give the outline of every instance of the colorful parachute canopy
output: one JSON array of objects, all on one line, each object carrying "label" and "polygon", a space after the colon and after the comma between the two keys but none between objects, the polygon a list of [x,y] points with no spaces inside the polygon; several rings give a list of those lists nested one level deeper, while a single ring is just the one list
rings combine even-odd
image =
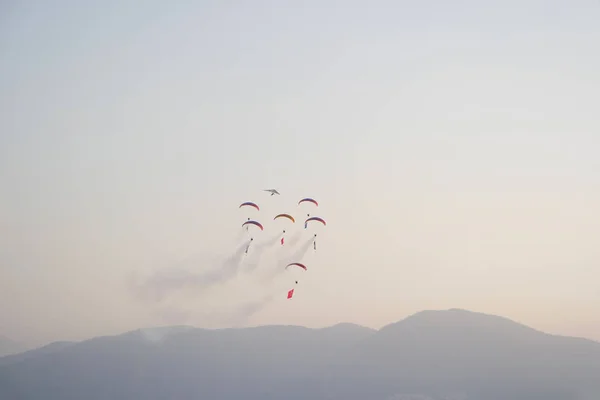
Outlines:
[{"label": "colorful parachute canopy", "polygon": [[292,298],[294,293],[294,289],[290,289],[292,290],[289,290],[287,295],[287,299],[291,299]]},{"label": "colorful parachute canopy", "polygon": [[250,224],[254,225],[258,227],[262,230],[264,230],[264,229],[261,223],[258,222],[253,220],[251,220],[244,222],[242,225],[242,227],[246,225]]},{"label": "colorful parachute canopy", "polygon": [[309,217],[305,222],[306,225],[309,221],[318,221],[322,223],[324,225],[326,225],[326,221],[319,217]]},{"label": "colorful parachute canopy", "polygon": [[316,205],[317,206],[318,206],[318,202],[315,200],[311,198],[304,198],[302,199],[297,203],[300,204],[303,202],[310,202]]},{"label": "colorful parachute canopy", "polygon": [[238,207],[240,208],[244,206],[250,206],[256,208],[258,210],[260,210],[259,206],[255,203],[251,202],[244,202]]},{"label": "colorful parachute canopy", "polygon": [[278,215],[274,217],[274,220],[278,218],[286,218],[290,219],[294,224],[295,222],[295,220],[291,215],[287,214],[278,214]]},{"label": "colorful parachute canopy", "polygon": [[286,269],[291,266],[297,266],[305,270],[306,272],[307,268],[304,264],[298,263],[291,263],[289,264],[285,267]]}]

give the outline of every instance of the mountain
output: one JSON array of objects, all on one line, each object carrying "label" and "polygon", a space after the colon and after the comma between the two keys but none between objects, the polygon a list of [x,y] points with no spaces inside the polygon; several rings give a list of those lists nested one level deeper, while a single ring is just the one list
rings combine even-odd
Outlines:
[{"label": "mountain", "polygon": [[0,366],[12,364],[29,359],[38,357],[43,355],[50,354],[61,351],[63,349],[76,343],[72,342],[62,341],[64,342],[55,342],[39,348],[19,353],[8,355],[0,358]]},{"label": "mountain", "polygon": [[589,340],[549,335],[500,317],[453,309],[444,311],[423,311],[377,331],[352,324],[339,324],[328,328],[312,329],[296,326],[264,326],[251,328],[210,330],[187,327],[168,327],[137,330],[116,336],[96,338],[78,343],[59,343],[15,356],[0,358],[0,398],[20,400],[127,399],[274,399],[469,400],[596,400],[600,397],[600,344]]},{"label": "mountain", "polygon": [[15,354],[26,350],[26,346],[20,343],[1,335],[0,336],[0,357],[6,355]]}]

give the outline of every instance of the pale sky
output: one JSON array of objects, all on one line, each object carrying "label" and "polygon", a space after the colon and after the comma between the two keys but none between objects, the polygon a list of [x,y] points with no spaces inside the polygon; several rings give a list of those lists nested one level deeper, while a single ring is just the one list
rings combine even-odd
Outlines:
[{"label": "pale sky", "polygon": [[[34,344],[120,333],[141,327],[176,324],[212,327],[237,325],[292,324],[319,327],[344,321],[377,328],[424,309],[463,308],[507,317],[551,333],[600,338],[600,121],[598,117],[600,86],[600,3],[596,1],[351,1],[217,1],[179,2],[114,0],[97,2],[73,1],[2,2],[0,16],[0,334]],[[253,246],[279,232],[271,218],[280,211],[294,214],[301,234],[305,211],[326,218],[328,225],[318,229],[317,252],[311,248],[302,258],[309,270],[271,277],[293,250],[274,244],[252,270],[252,246],[235,279],[204,289],[191,282],[158,301],[134,295],[133,285],[159,269],[183,268],[191,277],[219,267],[247,239],[239,225],[251,214],[266,225]],[[246,319],[237,317],[263,296],[275,296]],[[319,209],[299,210],[297,200],[310,195],[320,202]],[[256,201],[262,208],[256,215],[237,208],[242,201]],[[283,195],[272,197],[261,190],[274,187]],[[285,300],[286,291],[296,285],[294,299]]]}]

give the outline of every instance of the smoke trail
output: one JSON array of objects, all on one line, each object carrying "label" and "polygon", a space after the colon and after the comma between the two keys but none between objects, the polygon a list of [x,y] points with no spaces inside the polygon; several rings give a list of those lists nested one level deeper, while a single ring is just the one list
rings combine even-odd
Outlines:
[{"label": "smoke trail", "polygon": [[278,243],[281,235],[277,234],[263,243],[255,245],[257,249],[253,251],[246,265],[245,272],[253,272],[257,268],[259,264],[263,254],[266,249]]},{"label": "smoke trail", "polygon": [[267,248],[272,246],[278,242],[281,236],[281,234],[277,234],[266,241],[257,245],[258,249],[262,251]]},{"label": "smoke trail", "polygon": [[293,247],[294,246],[299,242],[302,236],[302,232],[296,232],[286,241],[286,245],[289,246]]},{"label": "smoke trail", "polygon": [[250,301],[239,305],[228,311],[203,310],[173,305],[163,305],[154,309],[154,314],[162,323],[166,323],[170,325],[178,325],[192,323],[199,323],[202,325],[211,325],[217,327],[221,326],[232,327],[241,327],[247,322],[249,318],[266,308],[275,298],[273,294],[269,294],[259,299]]},{"label": "smoke trail", "polygon": [[267,306],[275,297],[271,294],[257,300],[249,302],[242,305],[232,312],[228,319],[228,325],[231,325],[235,327],[239,327],[245,323],[246,323],[249,318],[259,312]]},{"label": "smoke trail", "polygon": [[307,240],[292,254],[288,257],[285,258],[290,261],[287,262],[299,262],[310,248],[313,242],[314,238],[312,237]]},{"label": "smoke trail", "polygon": [[249,242],[247,242],[237,248],[234,254],[229,257],[218,267],[208,271],[197,273],[181,268],[168,268],[157,271],[140,284],[136,285],[135,291],[137,295],[148,300],[160,301],[169,293],[183,288],[187,286],[194,286],[202,289],[217,284],[225,282],[236,275],[240,266],[245,249]]}]

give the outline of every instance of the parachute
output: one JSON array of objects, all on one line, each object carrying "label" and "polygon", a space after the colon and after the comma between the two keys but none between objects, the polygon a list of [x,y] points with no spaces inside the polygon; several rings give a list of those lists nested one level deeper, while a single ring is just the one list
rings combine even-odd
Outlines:
[{"label": "parachute", "polygon": [[288,264],[285,268],[286,269],[291,266],[297,266],[305,270],[306,271],[307,271],[307,267],[303,264],[301,263],[297,263],[296,262]]},{"label": "parachute", "polygon": [[[301,263],[294,262],[287,265],[285,268],[286,269],[291,266],[297,266],[305,270],[306,271],[307,269],[305,265]],[[288,292],[288,300],[293,295],[294,289],[293,289]],[[298,284],[298,282],[299,281],[295,280],[295,283]]]},{"label": "parachute", "polygon": [[324,225],[326,226],[326,221],[319,217],[309,217],[305,222],[305,226],[307,226],[307,223],[310,221],[316,221],[320,222]]},{"label": "parachute", "polygon": [[295,220],[291,215],[287,214],[279,214],[274,217],[274,220],[280,218],[287,218],[293,222],[294,224],[295,222]]},{"label": "parachute", "polygon": [[311,198],[305,198],[301,199],[298,203],[298,205],[304,202],[310,202],[316,205],[317,206],[318,206],[318,202],[315,200]]},{"label": "parachute", "polygon": [[[291,215],[283,213],[281,214],[279,214],[274,217],[274,220],[276,220],[279,218],[285,218],[289,219],[293,223],[295,223],[295,220]],[[282,237],[281,240],[281,244],[283,247],[284,243],[284,237]],[[283,230],[283,234],[285,234],[285,232],[287,231]]]},{"label": "parachute", "polygon": [[264,230],[263,225],[260,223],[256,221],[252,220],[248,220],[242,224],[242,227],[250,224],[258,227],[262,230],[260,231]]},{"label": "parachute", "polygon": [[250,206],[256,208],[258,210],[260,210],[259,206],[256,203],[252,202],[245,202],[241,204],[240,204],[239,208],[243,207],[244,206]]}]

